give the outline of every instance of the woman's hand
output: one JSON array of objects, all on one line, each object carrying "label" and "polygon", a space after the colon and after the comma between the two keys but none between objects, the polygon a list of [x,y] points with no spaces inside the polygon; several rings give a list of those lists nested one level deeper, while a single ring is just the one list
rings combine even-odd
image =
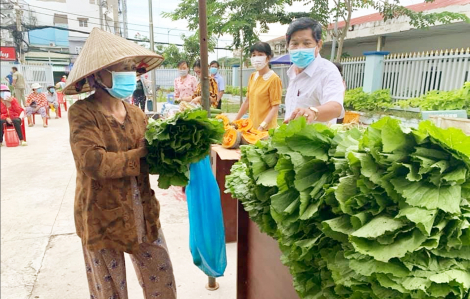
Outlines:
[{"label": "woman's hand", "polygon": [[258,131],[265,131],[265,128],[261,126],[259,126],[258,129]]},{"label": "woman's hand", "polygon": [[201,96],[199,96],[195,98],[190,102],[193,104],[200,104],[201,98]]},{"label": "woman's hand", "polygon": [[11,118],[6,118],[6,120],[8,124],[12,124],[12,122]]},{"label": "woman's hand", "polygon": [[147,155],[148,151],[146,146],[146,142],[145,138],[143,138],[138,141],[137,150],[138,148],[141,152],[141,157],[145,157]]}]

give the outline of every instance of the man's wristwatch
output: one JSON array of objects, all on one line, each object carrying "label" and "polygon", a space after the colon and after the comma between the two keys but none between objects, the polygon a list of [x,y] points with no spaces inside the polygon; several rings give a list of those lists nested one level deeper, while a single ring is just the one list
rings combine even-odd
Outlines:
[{"label": "man's wristwatch", "polygon": [[314,114],[314,118],[313,121],[317,120],[319,114],[319,110],[315,107],[309,107],[310,110],[314,112],[315,116]]}]

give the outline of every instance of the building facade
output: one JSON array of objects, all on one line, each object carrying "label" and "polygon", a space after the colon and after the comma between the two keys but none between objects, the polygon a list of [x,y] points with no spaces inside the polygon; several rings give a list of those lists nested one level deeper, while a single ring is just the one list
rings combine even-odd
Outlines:
[{"label": "building facade", "polygon": [[[404,16],[384,21],[380,13],[376,13],[352,19],[343,46],[343,53],[347,56],[355,57],[362,56],[365,51],[388,51],[392,53],[404,53],[428,51],[454,48],[466,48],[470,46],[470,24],[463,22],[454,22],[447,24],[437,24],[426,29],[418,29],[413,27],[409,22],[409,18]],[[470,0],[436,0],[433,2],[427,3],[423,3],[407,6],[407,8],[417,12],[430,13],[438,13],[442,12],[461,13],[470,17]],[[330,24],[328,28],[328,34],[323,46],[325,53],[329,58],[332,42],[332,35],[334,24]],[[344,22],[338,22],[338,28],[344,28]]]}]

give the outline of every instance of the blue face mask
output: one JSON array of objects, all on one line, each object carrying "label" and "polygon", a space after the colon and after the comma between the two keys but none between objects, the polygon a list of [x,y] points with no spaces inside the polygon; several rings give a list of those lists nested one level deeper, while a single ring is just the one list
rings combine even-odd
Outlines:
[{"label": "blue face mask", "polygon": [[119,72],[111,71],[107,70],[112,74],[112,78],[113,84],[112,88],[106,88],[109,94],[114,97],[120,99],[124,99],[132,95],[136,88],[136,72]]},{"label": "blue face mask", "polygon": [[210,74],[214,75],[218,72],[218,68],[212,67],[210,69]]},{"label": "blue face mask", "polygon": [[302,69],[303,69],[310,65],[315,59],[315,51],[316,47],[314,48],[299,49],[293,50],[289,50],[291,61],[298,67]]},{"label": "blue face mask", "polygon": [[55,91],[55,89],[54,88],[50,88],[49,90],[52,95]]},{"label": "blue face mask", "polygon": [[42,88],[38,88],[37,90],[36,88],[36,92],[39,93],[37,94],[42,93]]}]

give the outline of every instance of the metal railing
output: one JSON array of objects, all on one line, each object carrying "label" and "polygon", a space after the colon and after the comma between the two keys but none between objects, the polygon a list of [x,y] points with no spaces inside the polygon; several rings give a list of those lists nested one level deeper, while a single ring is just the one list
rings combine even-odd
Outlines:
[{"label": "metal railing", "polygon": [[341,61],[343,68],[343,77],[346,83],[346,87],[349,91],[349,89],[354,89],[363,86],[364,79],[365,61],[365,57],[355,57],[353,58],[347,58]]},{"label": "metal railing", "polygon": [[[174,79],[179,76],[178,69],[159,68],[155,70],[156,74],[156,84],[162,88],[169,88],[174,87]],[[287,88],[288,84],[287,70],[291,67],[288,65],[284,66],[273,66],[272,69],[278,74],[281,79],[283,88]],[[233,73],[233,68],[220,68],[219,73],[225,80],[225,86],[234,86]],[[252,73],[256,71],[254,68],[243,68],[243,85],[245,88],[248,84],[249,79]],[[190,74],[195,75],[191,69]],[[239,80],[237,75],[236,81]]]},{"label": "metal railing", "polygon": [[28,95],[31,91],[31,85],[34,83],[39,83],[43,88],[43,90],[46,90],[47,86],[54,85],[53,71],[53,67],[51,65],[43,64],[16,64],[5,62],[0,62],[0,67],[2,79],[7,76],[10,72],[12,67],[16,66],[21,74],[23,74],[26,84],[25,91]]},{"label": "metal railing", "polygon": [[390,90],[393,99],[406,99],[420,96],[431,90],[439,90],[446,91],[460,88],[466,81],[470,80],[470,49],[446,50],[417,53],[393,54],[385,57],[382,88]]}]

